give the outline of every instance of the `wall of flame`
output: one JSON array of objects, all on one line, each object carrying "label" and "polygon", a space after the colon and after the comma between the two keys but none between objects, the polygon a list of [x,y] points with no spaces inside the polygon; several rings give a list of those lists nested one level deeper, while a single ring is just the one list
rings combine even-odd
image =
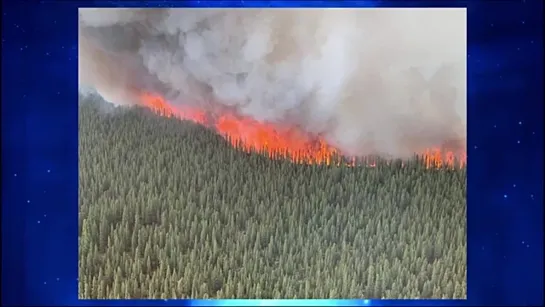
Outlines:
[{"label": "wall of flame", "polygon": [[[189,120],[202,125],[213,128],[236,148],[248,152],[259,152],[273,159],[286,159],[295,163],[308,164],[320,164],[345,163],[350,166],[357,166],[376,167],[376,160],[367,157],[345,157],[341,159],[335,158],[343,155],[339,150],[329,145],[322,139],[318,137],[313,137],[295,128],[291,127],[280,129],[272,125],[259,122],[250,118],[238,116],[230,113],[223,114],[212,120],[204,110],[195,107],[185,106],[176,107],[169,103],[161,96],[148,93],[140,95],[140,104],[150,109],[157,114],[161,116],[178,118],[184,120]],[[462,168],[466,166],[467,155],[463,152],[436,147],[427,149],[423,152],[415,154],[421,157],[426,168]]]}]

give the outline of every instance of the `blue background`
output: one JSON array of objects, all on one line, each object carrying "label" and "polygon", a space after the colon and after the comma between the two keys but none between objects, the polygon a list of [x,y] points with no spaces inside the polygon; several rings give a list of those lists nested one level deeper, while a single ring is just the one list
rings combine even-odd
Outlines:
[{"label": "blue background", "polygon": [[[543,29],[542,0],[456,2],[443,0],[439,2],[334,2],[276,2],[275,6],[468,6],[468,178],[468,301],[408,301],[403,304],[418,305],[543,305]],[[204,305],[204,301],[108,301],[94,302],[77,300],[78,131],[77,126],[77,6],[143,6],[143,2],[53,1],[2,1],[2,296],[3,304],[62,305]],[[202,2],[160,2],[172,6],[264,6],[263,2]],[[402,304],[396,301],[328,301],[315,302],[323,304],[380,305]],[[158,6],[149,1],[148,6]]]}]

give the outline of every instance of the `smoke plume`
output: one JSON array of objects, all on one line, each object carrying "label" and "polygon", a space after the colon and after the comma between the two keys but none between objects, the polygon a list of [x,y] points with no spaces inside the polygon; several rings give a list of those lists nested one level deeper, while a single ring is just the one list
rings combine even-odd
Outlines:
[{"label": "smoke plume", "polygon": [[351,155],[381,154],[392,157],[405,157],[426,148],[441,146],[466,147],[466,9],[79,9],[79,73],[81,92],[97,91],[105,100],[118,104],[136,104],[142,92],[158,93],[174,105],[195,105],[214,114],[227,108],[241,115],[279,126],[296,126],[309,133],[323,137],[332,145]]}]

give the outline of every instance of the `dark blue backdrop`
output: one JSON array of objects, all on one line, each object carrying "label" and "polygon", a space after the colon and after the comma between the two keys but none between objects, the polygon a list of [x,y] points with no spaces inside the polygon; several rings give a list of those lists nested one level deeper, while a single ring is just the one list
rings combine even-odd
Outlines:
[{"label": "dark blue backdrop", "polygon": [[[77,188],[78,184],[77,73],[77,6],[143,6],[142,2],[127,2],[67,1],[2,1],[2,281],[2,304],[65,305],[88,305],[92,303],[77,301]],[[469,115],[468,223],[468,302],[450,302],[450,305],[514,304],[533,305],[543,304],[543,42],[542,0],[443,2],[373,2],[373,6],[468,6],[468,111]],[[149,6],[165,5],[174,6],[268,6],[262,2],[147,2]],[[370,3],[316,2],[276,2],[275,6],[370,6]],[[195,305],[202,302],[155,302],[170,305]],[[449,302],[427,301],[428,305],[445,305]],[[131,305],[136,303],[124,301],[114,305]],[[372,301],[373,305],[395,303]],[[114,304],[102,301],[101,305]]]}]

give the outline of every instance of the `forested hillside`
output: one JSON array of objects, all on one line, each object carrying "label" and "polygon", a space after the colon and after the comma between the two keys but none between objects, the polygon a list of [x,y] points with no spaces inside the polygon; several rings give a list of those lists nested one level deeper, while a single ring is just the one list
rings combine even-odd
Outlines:
[{"label": "forested hillside", "polygon": [[294,164],[287,161],[271,160],[259,154],[248,154],[237,150],[212,131],[192,123],[158,116],[139,108],[103,111],[97,102],[80,103],[79,258],[79,293],[82,298],[419,298],[466,298],[466,169],[425,169],[420,161],[411,161],[401,167],[400,163],[379,163],[375,168]]}]

